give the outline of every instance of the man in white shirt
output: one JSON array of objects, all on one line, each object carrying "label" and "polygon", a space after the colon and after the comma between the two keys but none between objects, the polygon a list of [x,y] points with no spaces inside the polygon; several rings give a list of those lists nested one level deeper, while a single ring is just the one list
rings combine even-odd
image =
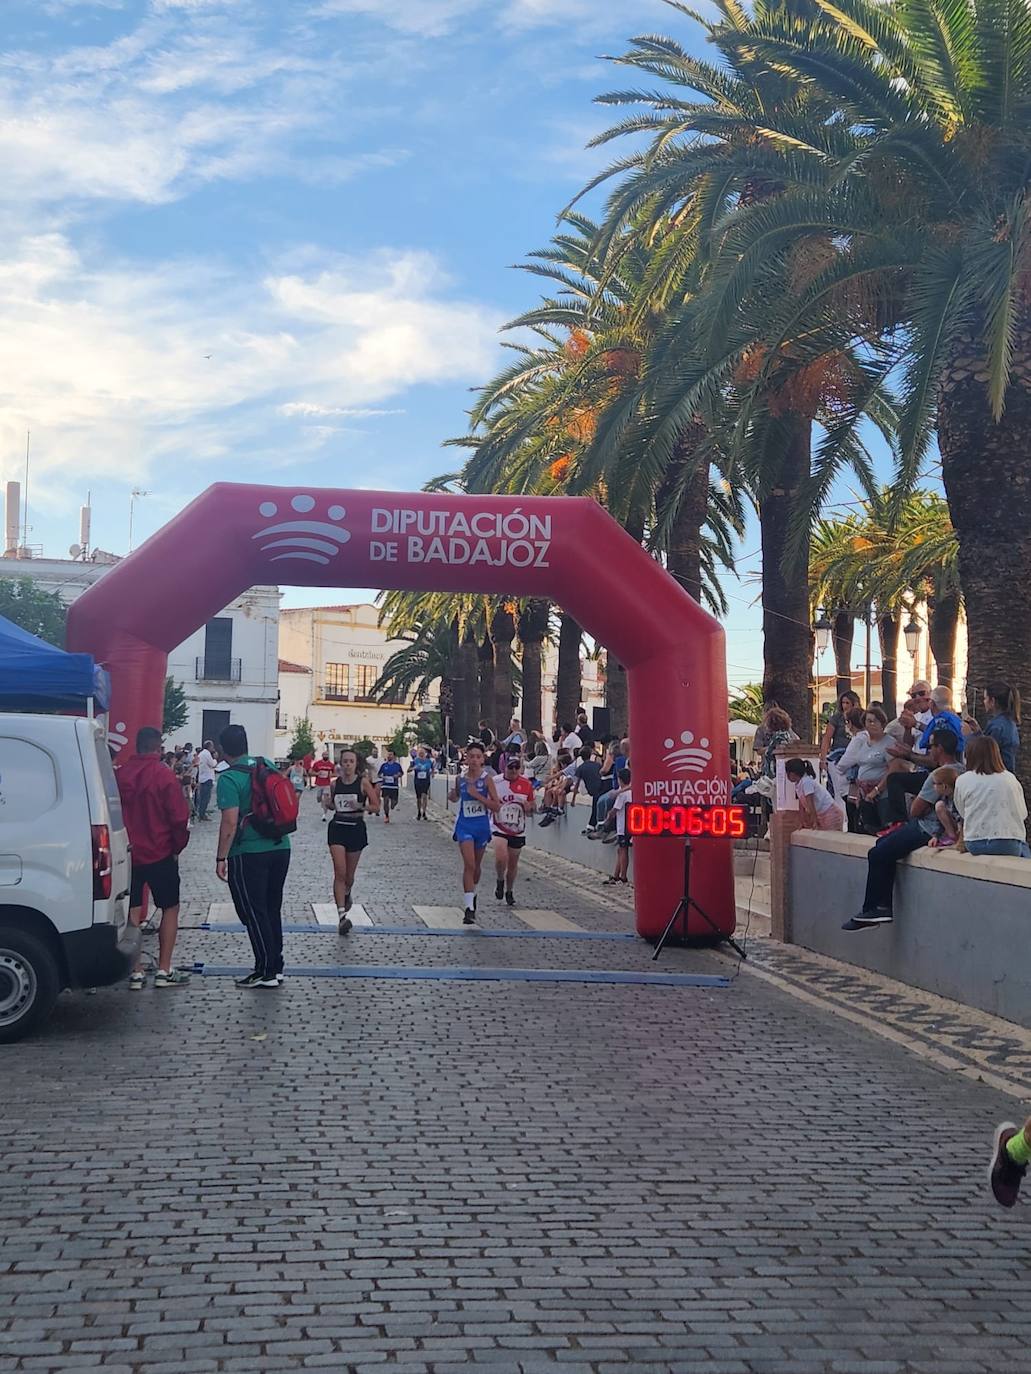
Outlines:
[{"label": "man in white shirt", "polygon": [[583,742],[580,735],[575,731],[574,726],[570,723],[563,723],[562,728],[562,735],[561,748],[575,754],[582,748]]},{"label": "man in white shirt", "polygon": [[195,800],[196,818],[199,822],[209,820],[208,809],[216,776],[216,762],[213,741],[206,741],[194,760],[197,770],[197,788]]}]

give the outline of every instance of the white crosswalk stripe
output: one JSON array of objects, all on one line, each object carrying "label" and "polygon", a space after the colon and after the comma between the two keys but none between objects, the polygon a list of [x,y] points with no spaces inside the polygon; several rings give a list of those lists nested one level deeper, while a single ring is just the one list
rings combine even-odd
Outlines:
[{"label": "white crosswalk stripe", "polygon": [[570,931],[577,932],[584,931],[583,927],[551,910],[527,910],[519,909],[511,914],[518,920],[538,931]]},{"label": "white crosswalk stripe", "polygon": [[462,910],[457,905],[449,907],[429,906],[413,906],[416,916],[430,929],[471,929],[464,926]]},{"label": "white crosswalk stripe", "polygon": [[[329,903],[313,904],[312,908],[316,920],[319,925],[336,928],[339,920],[338,910],[335,904]],[[372,927],[374,923],[362,905],[356,903],[348,914],[354,927]]]}]

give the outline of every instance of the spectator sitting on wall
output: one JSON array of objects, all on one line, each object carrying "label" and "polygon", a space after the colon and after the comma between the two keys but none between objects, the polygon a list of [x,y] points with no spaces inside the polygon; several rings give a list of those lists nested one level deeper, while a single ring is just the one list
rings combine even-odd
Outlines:
[{"label": "spectator sitting on wall", "polygon": [[861,706],[860,698],[854,691],[848,690],[839,695],[837,708],[826,723],[821,739],[820,756],[821,767],[827,772],[829,789],[835,797],[843,797],[844,793],[838,791],[839,781],[837,774],[831,770],[831,765],[838,763],[849,744],[850,738],[847,728],[847,722],[851,711]]},{"label": "spectator sitting on wall", "polygon": [[595,758],[593,748],[585,744],[579,752],[579,759],[576,768],[572,800],[574,804],[581,784],[591,800],[591,812],[588,825],[582,833],[586,834],[596,825],[598,802],[604,792],[611,789],[609,784],[603,780],[601,763]]},{"label": "spectator sitting on wall", "polygon": [[865,728],[854,736],[838,763],[838,772],[846,777],[852,769],[856,769],[859,797],[858,814],[859,828],[873,834],[888,824],[886,788],[890,760],[888,750],[891,740],[886,731],[887,723],[885,712],[880,707],[872,706],[864,714]]},{"label": "spectator sitting on wall", "polygon": [[957,779],[954,797],[955,807],[962,819],[964,845],[970,854],[1031,858],[1031,852],[1026,841],[1025,828],[1028,811],[1022,787],[1013,773],[1006,769],[997,741],[985,734],[969,739],[966,752],[967,770]]},{"label": "spectator sitting on wall", "polygon": [[[868,874],[863,908],[861,912],[844,923],[842,929],[849,931],[863,930],[877,925],[890,924],[893,919],[892,902],[896,862],[905,856],[927,845],[931,838],[942,834],[941,823],[934,809],[939,797],[933,782],[925,772],[921,789],[913,804],[911,819],[879,838],[868,854]],[[928,758],[934,769],[949,766],[962,770],[958,757],[960,741],[957,731],[943,728],[933,731],[928,746]]]},{"label": "spectator sitting on wall", "polygon": [[927,750],[933,733],[936,729],[946,729],[955,734],[959,743],[957,757],[962,758],[964,742],[964,731],[962,722],[952,709],[952,694],[949,688],[940,686],[933,689],[930,696],[931,721],[924,729],[917,744],[911,747],[903,744],[894,744],[889,747],[889,754],[896,759],[903,759],[917,765],[917,771],[910,773],[891,773],[887,790],[890,814],[893,821],[902,823],[906,818],[906,797],[918,793],[925,784],[928,768],[934,764]]},{"label": "spectator sitting on wall", "polygon": [[[618,776],[620,771],[630,765],[630,737],[625,737],[617,743],[613,741],[610,747],[610,752],[602,766],[602,779],[608,781],[609,790],[601,792],[596,809],[596,827],[589,834],[589,838],[599,838],[613,807],[619,787]],[[605,842],[614,842],[615,837],[614,833],[605,837]]]},{"label": "spectator sitting on wall", "polygon": [[1019,749],[1019,727],[1021,719],[1020,696],[1016,689],[1001,681],[996,681],[988,684],[984,691],[983,702],[988,721],[982,733],[977,721],[966,717],[965,722],[973,735],[981,733],[995,740],[1000,752],[1004,766],[1010,773],[1015,773],[1017,756]]},{"label": "spectator sitting on wall", "polygon": [[530,774],[536,788],[543,786],[552,765],[552,759],[546,743],[542,738],[538,738],[534,746],[532,755],[529,761]]},{"label": "spectator sitting on wall", "polygon": [[550,825],[565,812],[566,798],[568,792],[574,784],[574,766],[572,756],[567,750],[561,750],[553,764],[552,770],[545,784],[541,806],[544,818],[541,822],[542,826]]},{"label": "spectator sitting on wall", "polygon": [[953,766],[944,766],[933,771],[930,776],[930,780],[934,785],[938,798],[935,804],[935,814],[941,826],[940,834],[931,838],[928,847],[937,848],[945,848],[955,846],[960,838],[960,816],[954,805],[954,795],[956,782],[961,773]]}]

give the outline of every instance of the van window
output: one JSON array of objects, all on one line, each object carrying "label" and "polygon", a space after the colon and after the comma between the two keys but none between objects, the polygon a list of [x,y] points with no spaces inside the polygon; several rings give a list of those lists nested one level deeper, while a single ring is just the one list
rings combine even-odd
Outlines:
[{"label": "van window", "polygon": [[58,793],[58,782],[54,762],[50,755],[36,744],[20,739],[0,736],[0,825],[32,821],[56,807]]},{"label": "van window", "polygon": [[109,806],[111,827],[121,830],[124,826],[117,782],[107,742],[100,734],[94,733],[94,741],[103,789]]}]

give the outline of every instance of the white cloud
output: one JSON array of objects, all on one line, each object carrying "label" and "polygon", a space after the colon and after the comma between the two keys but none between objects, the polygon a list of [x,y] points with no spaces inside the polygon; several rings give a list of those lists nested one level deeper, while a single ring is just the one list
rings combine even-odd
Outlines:
[{"label": "white cloud", "polygon": [[406,414],[406,410],[397,408],[389,409],[381,408],[329,406],[317,403],[304,401],[286,403],[278,407],[278,413],[284,416],[305,419],[328,417],[373,418]]},{"label": "white cloud", "polygon": [[27,428],[33,429],[36,490],[42,500],[50,473],[53,498],[67,479],[159,480],[193,462],[218,465],[219,477],[243,477],[254,468],[295,462],[301,449],[316,450],[333,436],[330,425],[290,426],[289,421],[397,413],[388,406],[413,385],[479,382],[494,362],[499,318],[476,303],[456,298],[438,264],[424,253],[384,249],[361,259],[330,258],[309,249],[263,279],[212,261],[158,263],[146,274],[125,264],[83,260],[61,234],[26,239],[0,260],[0,308],[6,325],[0,336],[0,455],[17,454]]},{"label": "white cloud", "polygon": [[322,14],[353,14],[376,18],[397,30],[425,37],[439,37],[454,30],[459,20],[478,15],[484,16],[503,28],[534,28],[577,23],[595,28],[623,17],[627,9],[627,0],[324,0],[317,11]]},{"label": "white cloud", "polygon": [[405,155],[401,149],[347,151],[347,119],[340,109],[348,71],[331,49],[317,50],[298,37],[276,43],[255,33],[220,0],[217,12],[178,0],[165,0],[159,11],[110,44],[73,46],[62,52],[0,52],[0,163],[4,168],[4,200],[26,206],[104,200],[161,204],[181,197],[200,184],[258,174],[305,172],[307,159],[290,156],[298,140],[333,127],[337,152],[319,168],[328,179],[341,180],[371,166],[390,165]]}]

